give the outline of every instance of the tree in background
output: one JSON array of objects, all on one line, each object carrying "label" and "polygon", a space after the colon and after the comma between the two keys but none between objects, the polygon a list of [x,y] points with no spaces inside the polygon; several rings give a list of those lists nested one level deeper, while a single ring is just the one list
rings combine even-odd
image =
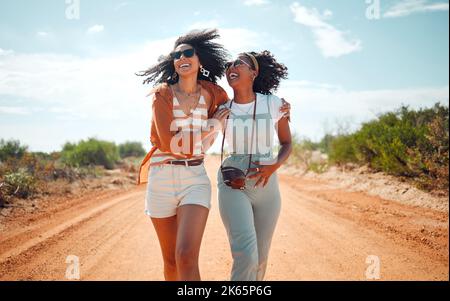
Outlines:
[{"label": "tree in background", "polygon": [[142,143],[138,142],[126,142],[124,143],[119,145],[119,153],[121,158],[132,157],[140,157],[145,155],[146,153],[142,145]]},{"label": "tree in background", "polygon": [[113,169],[120,158],[118,149],[115,143],[96,139],[97,138],[90,138],[86,141],[82,140],[76,144],[70,143],[65,144],[61,153],[61,158],[64,163],[70,166],[78,167],[83,166],[101,165],[107,169]]},{"label": "tree in background", "polygon": [[19,141],[17,140],[12,140],[6,141],[2,138],[0,141],[0,161],[3,162],[9,159],[10,158],[18,159],[22,158],[26,151],[27,151],[28,147],[26,146],[21,145]]}]

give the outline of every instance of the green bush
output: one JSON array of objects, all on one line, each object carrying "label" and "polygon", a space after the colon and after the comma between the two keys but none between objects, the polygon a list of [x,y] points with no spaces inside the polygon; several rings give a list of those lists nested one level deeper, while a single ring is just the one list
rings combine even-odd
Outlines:
[{"label": "green bush", "polygon": [[5,174],[2,183],[1,188],[4,195],[13,195],[22,198],[26,198],[32,195],[36,190],[36,185],[34,177],[30,175],[24,170],[20,170],[20,171],[12,173]]},{"label": "green bush", "polygon": [[323,142],[316,143],[307,138],[302,138],[298,136],[295,132],[292,136],[292,152],[289,158],[288,162],[302,168],[306,171],[310,170],[316,172],[321,173],[327,170],[328,166],[327,160],[322,158],[323,152],[321,151],[323,146]]},{"label": "green bush", "polygon": [[124,143],[119,145],[119,153],[121,158],[132,157],[140,157],[145,155],[146,153],[142,145],[142,143],[138,142],[126,142]]},{"label": "green bush", "polygon": [[61,154],[61,160],[66,164],[73,167],[77,167],[97,165],[101,165],[108,169],[113,169],[119,160],[119,154],[117,146],[111,142],[98,140],[94,138],[91,138],[86,141],[82,140],[77,144],[67,143],[63,146]]},{"label": "green bush", "polygon": [[340,164],[350,163],[367,164],[373,169],[393,175],[413,178],[422,188],[431,189],[448,189],[449,145],[449,107],[436,103],[432,108],[413,110],[405,106],[395,111],[382,114],[375,120],[364,123],[360,129],[352,134],[337,136],[331,139],[330,148],[328,152],[331,163]]},{"label": "green bush", "polygon": [[[376,120],[364,124],[360,130],[354,134],[354,138],[359,159],[367,163],[374,169],[384,171],[391,174],[401,176],[416,177],[428,172],[423,159],[430,156],[437,151],[430,141],[427,137],[430,132],[429,126],[437,116],[442,115],[442,110],[448,114],[448,109],[436,104],[432,109],[421,109],[417,111],[412,110],[404,106],[397,111],[388,113],[382,115]],[[440,138],[445,140],[445,136]]]},{"label": "green bush", "polygon": [[325,162],[311,162],[307,170],[312,171],[319,174],[322,173],[326,172],[328,169],[328,164]]},{"label": "green bush", "polygon": [[314,145],[310,140],[306,138],[302,138],[296,133],[295,132],[292,136],[292,152],[289,158],[289,162],[294,164],[297,165],[304,165],[304,166],[308,165],[308,157],[307,152],[313,151]]},{"label": "green bush", "polygon": [[412,159],[410,164],[412,169],[422,173],[422,175],[419,179],[420,186],[426,189],[432,189],[436,188],[448,191],[449,179],[449,113],[448,108],[440,107],[435,107],[435,111],[436,113],[430,122],[427,122],[425,139],[423,144],[420,144],[413,148],[408,149],[408,154]]},{"label": "green bush", "polygon": [[328,153],[330,162],[332,164],[340,165],[350,163],[359,162],[356,154],[354,137],[351,135],[343,135],[341,136],[337,136],[330,140],[329,149]]},{"label": "green bush", "polygon": [[4,162],[5,161],[11,158],[18,159],[22,158],[22,157],[26,152],[28,147],[26,146],[20,145],[20,142],[16,140],[12,140],[6,141],[2,139],[0,141],[0,161]]},{"label": "green bush", "polygon": [[317,147],[321,152],[329,154],[328,153],[330,152],[331,146],[332,141],[334,140],[334,136],[330,134],[326,134],[317,145]]}]

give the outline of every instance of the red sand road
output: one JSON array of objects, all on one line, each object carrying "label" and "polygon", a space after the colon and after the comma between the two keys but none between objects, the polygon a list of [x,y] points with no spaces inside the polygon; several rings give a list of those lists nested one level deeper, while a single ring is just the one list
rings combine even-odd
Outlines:
[{"label": "red sand road", "polygon": [[[349,192],[337,189],[328,183],[308,180],[280,174],[280,184],[282,195],[282,210],[274,237],[266,276],[266,280],[366,280],[366,272],[371,264],[368,256],[373,255],[380,260],[380,280],[448,280],[448,213],[409,206],[356,192]],[[11,222],[0,232],[0,280],[49,279],[64,280],[67,267],[66,259],[68,255],[79,256],[81,280],[163,280],[162,262],[159,245],[153,228],[149,219],[143,212],[145,185],[120,193],[92,192],[82,198],[57,205],[51,210]],[[200,267],[203,280],[227,280],[230,272],[231,258],[227,238],[217,207],[216,173],[219,162],[216,157],[207,157],[207,169],[213,185],[213,203],[203,241],[200,257]]]}]

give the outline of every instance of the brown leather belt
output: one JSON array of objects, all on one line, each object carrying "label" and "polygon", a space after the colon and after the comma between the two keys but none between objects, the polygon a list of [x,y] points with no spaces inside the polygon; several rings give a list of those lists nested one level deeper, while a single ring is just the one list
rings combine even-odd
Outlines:
[{"label": "brown leather belt", "polygon": [[174,160],[166,162],[165,164],[178,165],[192,166],[196,166],[201,165],[204,161],[204,159],[198,159],[194,160]]}]

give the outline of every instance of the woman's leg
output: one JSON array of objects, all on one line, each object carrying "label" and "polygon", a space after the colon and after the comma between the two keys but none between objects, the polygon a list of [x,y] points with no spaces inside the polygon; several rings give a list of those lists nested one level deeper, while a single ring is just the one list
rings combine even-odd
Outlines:
[{"label": "woman's leg", "polygon": [[176,264],[175,254],[177,231],[177,217],[175,216],[165,218],[151,218],[153,224],[157,234],[159,241],[162,253],[164,264],[164,272],[165,280],[170,281],[177,281],[178,279]]},{"label": "woman's leg", "polygon": [[253,212],[252,206],[249,198],[244,192],[232,189],[222,183],[219,183],[219,205],[221,217],[227,232],[233,259],[233,264],[231,274],[231,281],[255,281],[257,277],[258,260],[257,239],[254,225]]},{"label": "woman's leg", "polygon": [[269,253],[273,235],[277,222],[281,208],[281,199],[278,184],[278,178],[275,172],[267,184],[264,188],[256,188],[254,196],[252,194],[254,214],[254,223],[256,232],[258,248],[258,268],[256,280],[259,281],[263,280],[267,265]]},{"label": "woman's leg", "polygon": [[177,208],[177,225],[178,223],[175,253],[177,271],[179,278],[178,280],[186,280],[197,281],[201,280],[200,275],[198,261],[201,243],[209,212],[209,209],[203,206],[186,204]]}]

